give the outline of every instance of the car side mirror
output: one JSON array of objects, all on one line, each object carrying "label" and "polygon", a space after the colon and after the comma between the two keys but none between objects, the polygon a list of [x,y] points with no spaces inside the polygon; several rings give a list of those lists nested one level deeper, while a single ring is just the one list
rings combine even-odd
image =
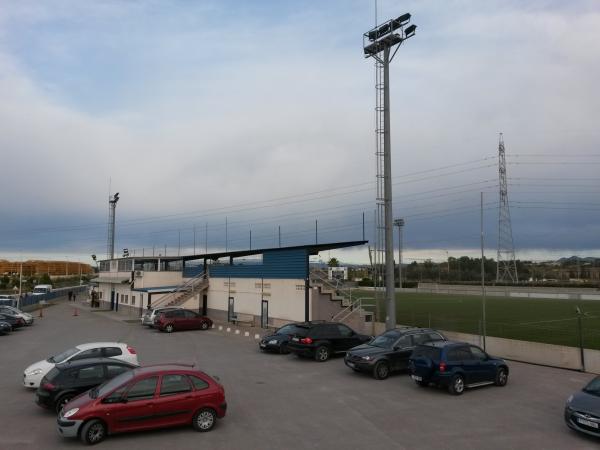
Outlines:
[{"label": "car side mirror", "polygon": [[395,346],[394,345],[393,350],[396,351],[400,350],[400,347],[399,346]]}]

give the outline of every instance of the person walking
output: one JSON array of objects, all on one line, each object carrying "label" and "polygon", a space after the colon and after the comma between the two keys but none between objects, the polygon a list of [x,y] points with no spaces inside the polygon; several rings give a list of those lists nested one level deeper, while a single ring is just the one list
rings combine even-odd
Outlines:
[{"label": "person walking", "polygon": [[73,292],[72,291],[68,291],[68,300],[71,301],[73,296]]},{"label": "person walking", "polygon": [[72,294],[73,300],[74,303],[76,299],[76,294],[74,293]]}]

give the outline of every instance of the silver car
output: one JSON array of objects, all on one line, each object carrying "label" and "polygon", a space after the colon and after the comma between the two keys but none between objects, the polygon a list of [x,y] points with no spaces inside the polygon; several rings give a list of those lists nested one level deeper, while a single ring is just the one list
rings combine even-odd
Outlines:
[{"label": "silver car", "polygon": [[22,318],[27,326],[32,325],[34,321],[34,317],[30,314],[22,311],[14,307],[10,306],[0,305],[0,313],[4,311],[5,312],[15,315],[18,317]]},{"label": "silver car", "polygon": [[160,313],[172,310],[178,309],[182,309],[182,307],[172,306],[164,306],[166,307],[161,307],[148,309],[145,313],[141,318],[141,324],[153,328],[154,324],[154,320]]}]

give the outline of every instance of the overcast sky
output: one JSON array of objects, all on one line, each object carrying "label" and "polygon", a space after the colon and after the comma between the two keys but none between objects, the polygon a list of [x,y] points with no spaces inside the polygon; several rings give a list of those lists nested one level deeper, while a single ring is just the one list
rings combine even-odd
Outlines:
[{"label": "overcast sky", "polygon": [[[283,245],[314,243],[316,219],[319,243],[361,239],[363,211],[367,238],[372,241],[375,173],[374,142],[374,63],[362,55],[362,34],[376,22],[373,0],[316,1],[54,1],[0,0],[0,248],[0,258],[46,257],[88,260],[91,253],[105,257],[109,190],[119,193],[116,249],[156,252],[192,252],[196,226],[196,249],[224,249],[226,219],[228,249],[240,249],[253,248],[277,246],[280,225]],[[479,194],[484,191],[486,252],[495,258],[498,212],[498,132],[504,133],[514,238],[518,257],[538,259],[573,255],[600,255],[600,127],[600,2],[596,1],[379,1],[379,22],[411,11],[418,35],[403,44],[390,68],[394,217],[405,217],[405,258],[442,258],[479,253]],[[366,246],[337,255],[350,262],[368,261]]]}]

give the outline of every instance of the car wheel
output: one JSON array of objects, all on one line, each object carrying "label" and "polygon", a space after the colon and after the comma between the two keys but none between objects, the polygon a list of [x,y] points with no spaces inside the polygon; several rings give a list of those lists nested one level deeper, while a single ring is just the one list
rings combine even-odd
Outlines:
[{"label": "car wheel", "polygon": [[448,387],[448,391],[453,395],[460,395],[463,393],[465,388],[464,379],[462,375],[455,375],[451,380],[451,381]]},{"label": "car wheel", "polygon": [[386,379],[389,375],[389,364],[385,361],[380,361],[376,363],[376,364],[373,371],[373,377],[378,380],[382,380]]},{"label": "car wheel", "polygon": [[55,409],[58,415],[63,408],[74,396],[69,394],[67,394],[60,397],[59,398],[55,405]]},{"label": "car wheel", "polygon": [[328,360],[330,356],[330,351],[328,347],[323,345],[317,348],[315,352],[315,360],[319,362],[323,362]]},{"label": "car wheel", "polygon": [[210,327],[209,326],[208,322],[203,322],[202,321],[200,329],[201,328],[202,330],[206,330]]},{"label": "car wheel", "polygon": [[168,333],[172,333],[174,330],[174,326],[171,324],[167,324],[165,327],[165,331]]},{"label": "car wheel", "polygon": [[106,427],[100,420],[94,419],[84,424],[82,428],[80,435],[82,442],[89,445],[93,445],[98,443],[105,439],[106,435]]},{"label": "car wheel", "polygon": [[217,417],[215,411],[209,408],[203,408],[196,412],[193,419],[193,426],[196,431],[205,432],[210,431],[214,426],[216,422]]},{"label": "car wheel", "polygon": [[508,380],[508,371],[504,368],[499,368],[496,375],[495,381],[495,385],[500,386],[504,386],[507,384]]}]

